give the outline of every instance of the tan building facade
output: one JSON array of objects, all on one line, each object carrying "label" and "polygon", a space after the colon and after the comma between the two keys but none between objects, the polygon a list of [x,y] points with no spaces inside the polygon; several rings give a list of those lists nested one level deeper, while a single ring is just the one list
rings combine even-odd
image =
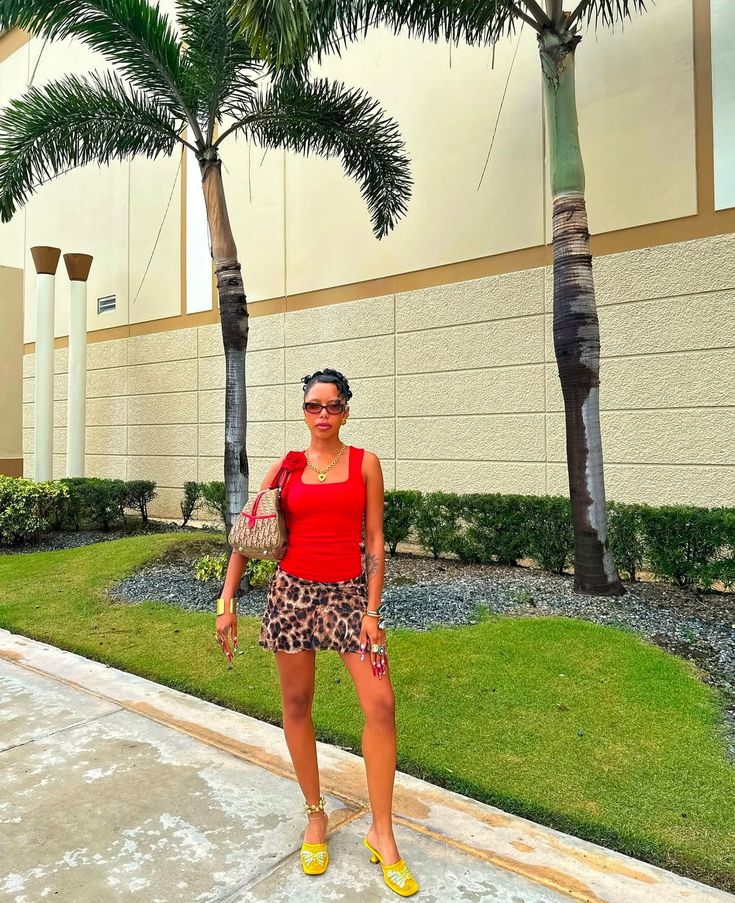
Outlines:
[{"label": "tan building facade", "polygon": [[[323,67],[327,75],[367,89],[399,123],[412,161],[414,192],[408,214],[387,239],[375,241],[358,188],[344,177],[338,162],[263,151],[240,140],[225,146],[225,182],[251,313],[247,367],[251,492],[272,460],[309,440],[300,409],[302,376],[329,365],[346,373],[354,393],[344,439],[379,454],[388,487],[563,494],[567,492],[562,405],[551,337],[551,265],[540,71],[533,36],[522,31],[495,50],[428,45],[380,32]],[[730,8],[716,0],[668,0],[614,32],[589,32],[578,49],[578,96],[602,345],[601,419],[608,499],[735,505],[735,198],[728,180],[735,154],[735,117],[722,84],[735,83],[735,67],[722,34],[735,27]],[[0,287],[5,305],[21,311],[15,336],[2,337],[20,365],[3,374],[5,415],[0,432],[6,473],[21,460],[26,476],[34,472],[34,270],[28,249],[40,243],[95,255],[88,286],[87,475],[156,479],[160,490],[152,514],[178,517],[183,481],[223,479],[224,362],[196,165],[177,157],[79,170],[43,186],[10,224],[0,226]],[[99,59],[69,44],[47,44],[13,33],[0,38],[0,106],[33,84],[100,66]],[[68,280],[59,271],[56,288],[54,477],[65,476]],[[98,313],[98,299],[113,297],[114,308]]]}]

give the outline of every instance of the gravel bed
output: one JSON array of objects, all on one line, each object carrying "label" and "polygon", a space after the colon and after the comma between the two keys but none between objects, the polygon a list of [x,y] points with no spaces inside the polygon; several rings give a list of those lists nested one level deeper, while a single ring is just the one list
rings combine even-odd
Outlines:
[{"label": "gravel bed", "polygon": [[[466,565],[451,559],[435,559],[401,552],[393,558],[387,555],[383,599],[390,627],[425,630],[435,626],[460,626],[476,623],[489,613],[514,616],[568,616],[625,629],[698,665],[705,681],[721,691],[725,701],[729,756],[735,761],[735,594],[710,593],[699,596],[668,585],[646,581],[627,585],[623,597],[592,596],[573,593],[573,576],[549,574],[534,568],[490,565]],[[114,600],[133,603],[149,599],[168,603],[185,610],[214,612],[214,604],[222,589],[221,581],[197,581],[193,575],[193,561],[205,554],[216,554],[224,549],[224,539],[173,544],[164,555],[110,588],[109,594]],[[19,549],[0,548],[0,555],[76,546],[135,534],[121,531],[99,532],[49,534],[42,543]],[[253,587],[238,603],[239,613],[262,617],[267,587]],[[159,522],[143,532],[180,530],[190,532],[199,528]]]}]

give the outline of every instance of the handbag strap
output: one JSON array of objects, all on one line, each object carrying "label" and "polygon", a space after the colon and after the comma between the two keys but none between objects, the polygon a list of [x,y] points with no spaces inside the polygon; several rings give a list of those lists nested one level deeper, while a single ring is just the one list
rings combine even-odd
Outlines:
[{"label": "handbag strap", "polygon": [[279,485],[282,489],[289,477],[290,471],[286,470],[285,468],[281,467],[276,476],[272,481],[268,488],[271,489],[277,488]]},{"label": "handbag strap", "polygon": [[[281,467],[268,488],[273,489],[279,486],[283,489],[292,471],[287,470],[282,466]],[[286,456],[284,456],[284,461]]]},{"label": "handbag strap", "polygon": [[[267,490],[263,489],[258,492],[253,501],[251,512],[248,514],[243,508],[242,515],[248,517],[248,527],[253,528],[255,521],[255,517],[262,497]],[[269,491],[280,486],[282,490],[291,473],[282,466],[267,488]]]}]

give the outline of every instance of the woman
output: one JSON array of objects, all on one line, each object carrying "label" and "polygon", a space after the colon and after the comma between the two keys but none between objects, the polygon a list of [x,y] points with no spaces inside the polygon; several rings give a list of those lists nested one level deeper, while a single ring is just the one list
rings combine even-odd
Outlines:
[{"label": "woman", "polygon": [[[323,874],[329,862],[326,839],[328,817],[320,791],[315,736],[311,713],[315,682],[315,658],[317,649],[336,649],[351,676],[365,717],[362,742],[373,822],[363,842],[372,854],[371,862],[381,862],[385,884],[402,896],[414,895],[419,886],[398,851],[392,827],[392,801],[396,762],[395,700],[389,674],[384,622],[379,613],[384,576],[383,524],[384,490],[381,462],[374,453],[342,443],[338,433],[349,417],[348,402],[352,395],[347,379],[336,370],[326,369],[304,377],[304,418],[311,434],[307,452],[291,452],[285,459],[293,469],[281,494],[288,530],[288,547],[271,580],[258,643],[275,654],[280,680],[285,737],[303,795],[308,820],[300,856],[306,874]],[[225,613],[216,617],[216,632],[224,652],[232,660],[226,633],[230,630],[236,648],[236,613],[227,613],[248,559],[233,550],[224,585]],[[266,472],[261,488],[271,485],[283,462],[279,459]],[[363,523],[365,528],[365,567],[363,572],[361,543]]]}]

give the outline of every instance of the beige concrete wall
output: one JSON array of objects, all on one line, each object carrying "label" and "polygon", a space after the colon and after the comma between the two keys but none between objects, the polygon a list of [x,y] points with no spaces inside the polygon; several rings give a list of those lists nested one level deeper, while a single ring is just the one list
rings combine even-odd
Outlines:
[{"label": "beige concrete wall", "polygon": [[[23,342],[35,340],[35,272],[29,248],[36,244],[61,247],[63,253],[74,252],[93,254],[94,260],[88,283],[88,327],[90,331],[176,316],[181,312],[181,263],[182,219],[180,154],[152,161],[144,159],[70,171],[42,186],[8,224],[0,224],[0,265],[25,268],[25,314]],[[107,69],[104,58],[73,41],[53,42],[32,39],[0,62],[0,106],[23,94],[32,75],[35,87],[68,73],[80,74]],[[55,306],[55,336],[68,336],[68,282],[62,261],[57,276]],[[97,298],[115,294],[116,310],[97,314]]]},{"label": "beige concrete wall", "polygon": [[[10,100],[22,93],[29,77],[29,56],[28,45],[19,45],[19,41],[14,41],[9,49],[6,45],[11,39],[11,35],[5,35],[0,41],[0,108],[5,107]],[[0,223],[0,266],[12,267],[22,269],[24,265],[25,227],[25,214],[18,214],[8,223]]]},{"label": "beige concrete wall", "polygon": [[23,350],[22,346],[23,316],[22,270],[0,266],[0,309],[2,313],[2,329],[0,333],[0,473],[17,472],[17,459],[22,458],[22,435],[21,431],[22,417],[22,388]]},{"label": "beige concrete wall", "polygon": [[[224,180],[249,300],[255,302],[496,255],[543,244],[548,235],[540,65],[534,35],[527,28],[498,44],[494,56],[489,49],[424,43],[381,30],[324,63],[321,74],[369,92],[397,122],[405,139],[415,185],[407,217],[380,243],[374,237],[358,185],[344,176],[339,160],[263,150],[238,137],[223,144]],[[579,46],[577,63],[580,130],[587,174],[590,227],[595,234],[697,214],[692,0],[666,0],[620,29],[590,31]],[[33,270],[27,251],[32,244],[49,244],[95,255],[89,286],[89,329],[94,330],[174,317],[182,310],[182,222],[185,218],[178,150],[171,159],[135,162],[71,172],[43,186],[9,226],[0,227],[0,265],[26,266],[26,298],[33,298]],[[0,62],[0,105],[23,92],[32,73],[35,86],[66,73],[105,68],[103,58],[70,41],[46,44],[34,39]],[[67,293],[61,280],[57,288],[56,336],[67,335]],[[117,311],[97,316],[96,298],[116,293]],[[33,306],[27,303],[24,342],[34,342]],[[185,176],[190,181],[200,177],[192,165]],[[480,177],[495,133],[485,178]]]},{"label": "beige concrete wall", "polygon": [[[248,365],[252,490],[273,458],[308,439],[300,412],[300,376],[327,365],[345,370],[355,393],[345,439],[380,454],[388,488],[565,492],[564,426],[551,337],[550,273],[541,267],[463,282],[475,260],[493,262],[482,273],[528,265],[527,248],[539,263],[549,232],[539,61],[533,36],[527,29],[498,45],[494,60],[487,49],[425,44],[381,31],[325,62],[322,73],[370,92],[399,124],[412,160],[415,188],[408,215],[389,237],[375,241],[358,187],[343,175],[339,161],[262,150],[241,139],[224,145],[225,184],[249,302],[274,299],[288,311],[251,319]],[[647,243],[659,245],[595,258],[603,358],[601,406],[609,498],[735,504],[733,442],[735,235],[699,238],[734,228],[716,220],[710,191],[711,125],[706,118],[709,39],[693,35],[693,0],[666,0],[621,28],[587,33],[577,53],[579,117],[592,233],[610,238],[604,253]],[[42,187],[10,224],[0,226],[0,265],[25,268],[25,343],[34,342],[34,272],[28,248],[45,243],[95,255],[89,286],[88,474],[156,479],[160,494],[153,511],[176,517],[183,481],[222,479],[224,378],[220,328],[183,317],[187,185],[199,174],[171,159],[86,168]],[[49,45],[33,40],[0,57],[0,104],[22,93],[32,74],[36,85],[67,72],[103,67],[100,57],[69,43]],[[66,350],[56,350],[55,476],[65,472]],[[26,473],[33,467],[33,355],[24,358],[23,447]],[[66,336],[68,289],[63,269],[57,282],[57,338]],[[356,286],[360,300],[325,305],[331,287]],[[119,306],[113,314],[96,315],[96,298],[115,292]],[[673,235],[659,224],[699,224],[692,233]],[[366,289],[362,281],[395,276],[399,284]],[[383,295],[387,291],[444,281],[450,284]],[[106,326],[120,328],[108,341],[93,341]],[[497,130],[485,178],[479,183],[497,121]]]},{"label": "beige concrete wall", "polygon": [[[419,291],[252,318],[247,362],[251,491],[256,491],[269,464],[288,449],[304,447],[309,438],[300,409],[302,376],[329,365],[347,374],[354,394],[343,439],[380,455],[388,488],[566,494],[563,415],[551,333],[550,271],[540,268]],[[601,418],[608,498],[626,501],[735,505],[735,234],[597,258],[594,263],[602,344]],[[88,345],[88,475],[156,479],[160,488],[153,512],[176,517],[183,481],[223,479],[224,364],[219,326],[212,325]],[[66,349],[56,351],[55,477],[64,475]],[[25,356],[24,449],[26,472],[33,472],[33,354]]]},{"label": "beige concrete wall", "polygon": [[[373,31],[366,40],[325,61],[320,73],[368,91],[399,124],[411,161],[415,187],[408,214],[388,237],[376,243],[358,187],[343,177],[338,161],[286,155],[287,289],[292,294],[496,254],[541,244],[551,235],[550,219],[544,224],[545,169],[540,65],[535,35],[527,28],[497,45],[494,57],[488,48],[422,43],[384,31]],[[587,178],[590,230],[595,234],[697,213],[693,60],[692,0],[666,0],[616,30],[589,30],[575,53],[580,136]]]}]

